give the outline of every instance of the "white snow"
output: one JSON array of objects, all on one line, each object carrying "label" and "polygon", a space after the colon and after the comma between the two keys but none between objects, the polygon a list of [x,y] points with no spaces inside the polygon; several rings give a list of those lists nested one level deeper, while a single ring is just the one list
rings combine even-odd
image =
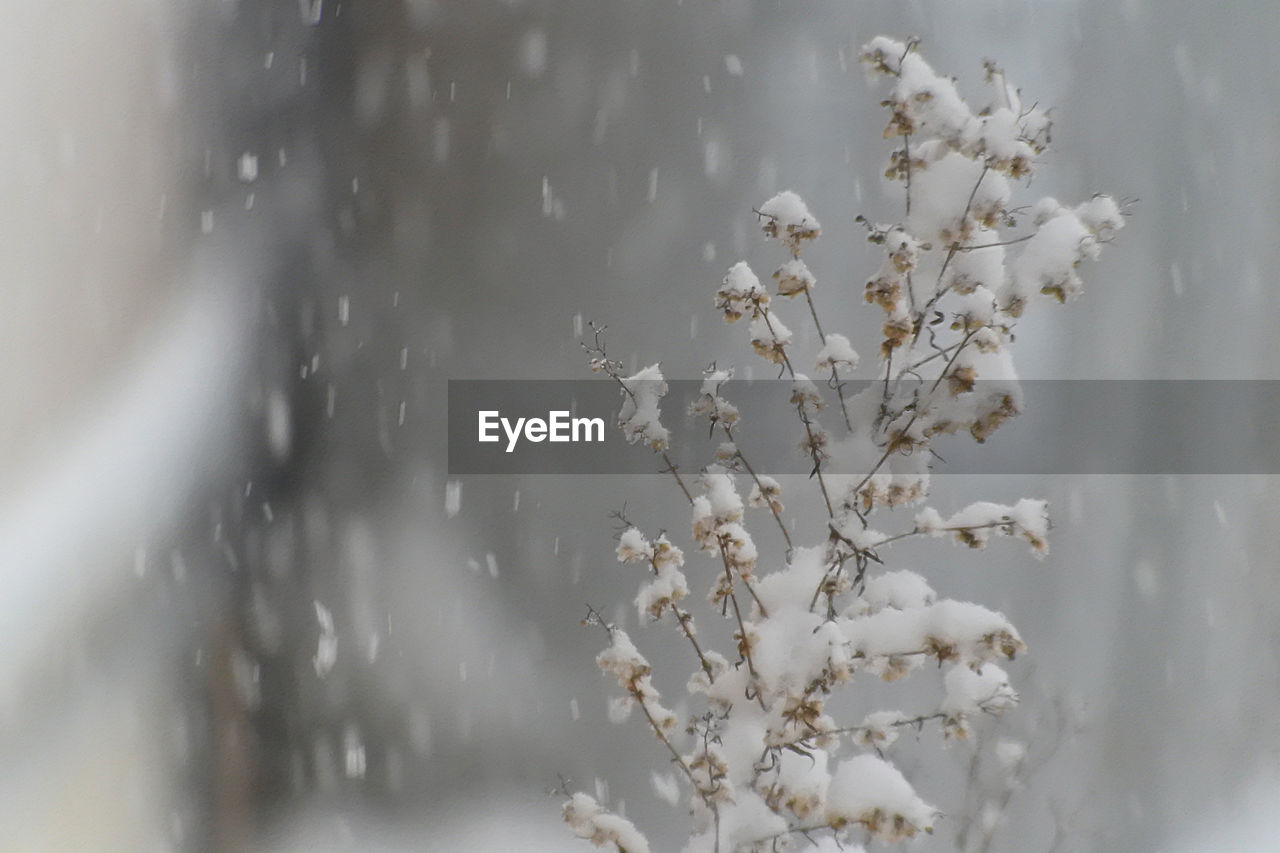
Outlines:
[{"label": "white snow", "polygon": [[1018,697],[1011,687],[1006,672],[993,663],[987,663],[977,669],[964,665],[957,665],[950,668],[944,678],[946,695],[938,710],[945,715],[944,730],[948,737],[965,738],[969,732],[968,719],[980,713],[998,714],[1017,702]]},{"label": "white snow", "polygon": [[640,530],[634,526],[626,529],[619,537],[619,541],[616,550],[617,559],[621,562],[647,561],[652,558],[653,552],[648,541]]},{"label": "white snow", "polygon": [[462,491],[462,482],[459,480],[451,480],[446,483],[445,498],[445,510],[447,518],[452,518],[456,516],[461,509]]},{"label": "white snow", "polygon": [[758,483],[753,483],[748,499],[748,505],[754,508],[770,508],[776,512],[780,512],[784,509],[781,499],[781,486],[775,479],[766,475],[758,475]]},{"label": "white snow", "polygon": [[767,316],[761,315],[752,320],[750,328],[751,339],[753,347],[760,356],[772,362],[779,364],[783,363],[785,348],[790,345],[793,337],[791,330],[786,327],[775,313]]},{"label": "white snow", "polygon": [[909,719],[901,711],[877,711],[867,715],[859,726],[853,741],[863,747],[883,750],[893,745],[898,738],[901,725]]},{"label": "white snow", "polygon": [[647,617],[655,620],[661,617],[667,608],[685,598],[689,591],[684,574],[671,563],[663,563],[658,570],[658,574],[641,588],[635,600],[641,620]]},{"label": "white snow", "polygon": [[258,158],[255,154],[245,151],[237,161],[237,173],[240,181],[246,183],[252,183],[258,178]]},{"label": "white snow", "polygon": [[521,72],[528,77],[535,78],[542,76],[546,69],[548,56],[548,48],[546,31],[540,28],[534,28],[524,33],[520,38],[517,53],[518,61]]},{"label": "white snow", "polygon": [[778,295],[792,297],[811,291],[816,283],[816,279],[801,258],[792,258],[784,263],[774,272],[773,277],[778,283]]},{"label": "white snow", "polygon": [[563,805],[563,815],[572,832],[579,837],[589,840],[598,846],[610,844],[627,853],[649,853],[650,848],[646,839],[630,821],[607,811],[592,797],[585,793],[577,792]]},{"label": "white snow", "polygon": [[317,650],[312,660],[317,676],[323,678],[331,671],[336,662],[337,655],[338,639],[335,629],[333,617],[328,609],[318,601],[313,601],[316,617],[321,629],[317,642]]},{"label": "white snow", "polygon": [[882,573],[866,579],[864,593],[854,602],[852,615],[870,615],[887,608],[902,610],[921,608],[934,603],[936,595],[925,579],[915,572],[905,569]]},{"label": "white snow", "polygon": [[669,773],[659,773],[655,770],[651,775],[651,784],[656,795],[662,800],[670,805],[674,806],[679,802],[680,791],[678,783],[674,776]]},{"label": "white snow", "polygon": [[874,836],[885,842],[892,842],[912,837],[921,831],[931,828],[937,810],[921,799],[903,776],[893,765],[872,755],[862,754],[842,761],[833,775],[828,790],[825,817],[826,822],[837,825],[860,824]]},{"label": "white snow", "polygon": [[838,333],[827,333],[826,341],[817,354],[815,368],[817,372],[823,373],[837,369],[841,370],[852,369],[858,365],[859,357],[846,336]]},{"label": "white snow", "polygon": [[906,664],[914,668],[924,655],[967,663],[981,663],[999,657],[1013,658],[1026,647],[1015,629],[1002,614],[973,603],[945,599],[924,606],[902,610],[887,607],[871,614],[842,620],[840,627],[854,650],[870,661],[908,656],[915,662]]},{"label": "white snow", "polygon": [[760,206],[759,213],[764,219],[762,227],[767,236],[778,239],[794,251],[798,251],[801,241],[814,239],[820,234],[821,226],[817,218],[813,216],[800,196],[791,190],[785,190],[777,194]]},{"label": "white snow", "polygon": [[733,322],[746,313],[755,313],[757,306],[766,306],[770,299],[768,293],[748,264],[744,261],[739,261],[729,269],[716,293],[716,307],[723,311],[726,322]]},{"label": "white snow", "polygon": [[618,417],[618,424],[629,443],[643,442],[656,451],[666,450],[670,433],[661,424],[659,402],[669,389],[658,365],[654,364],[629,377],[620,380],[624,388],[622,405]]}]

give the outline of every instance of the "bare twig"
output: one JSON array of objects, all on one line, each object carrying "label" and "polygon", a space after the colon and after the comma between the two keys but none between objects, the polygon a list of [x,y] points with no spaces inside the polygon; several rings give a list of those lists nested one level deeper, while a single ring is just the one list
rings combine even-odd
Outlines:
[{"label": "bare twig", "polygon": [[[737,444],[732,432],[732,428],[729,424],[721,423],[722,427],[728,440],[734,443],[736,456],[753,480],[758,490],[764,495],[765,489],[760,479]],[[786,542],[786,558],[790,562],[794,548],[789,532],[779,512],[766,495],[765,500]]]}]

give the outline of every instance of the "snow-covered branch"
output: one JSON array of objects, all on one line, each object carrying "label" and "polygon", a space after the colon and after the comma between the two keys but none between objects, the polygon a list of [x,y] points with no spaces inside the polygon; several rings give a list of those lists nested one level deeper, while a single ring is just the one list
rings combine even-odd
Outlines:
[{"label": "snow-covered branch", "polygon": [[[650,538],[628,520],[618,539],[617,560],[648,569],[634,605],[642,623],[670,616],[698,660],[687,687],[699,709],[682,729],[653,686],[651,667],[624,630],[592,615],[610,637],[596,664],[624,689],[611,714],[619,722],[636,706],[677,766],[693,820],[685,853],[780,850],[877,839],[888,843],[931,831],[941,812],[924,800],[889,758],[900,732],[936,723],[947,740],[965,740],[979,717],[1003,714],[1019,699],[1003,666],[1027,650],[1023,638],[1005,615],[976,603],[937,596],[926,571],[885,565],[895,542],[944,536],[975,550],[997,537],[1022,538],[1038,557],[1048,552],[1048,504],[1027,498],[1005,505],[981,501],[948,513],[927,505],[935,437],[964,432],[981,443],[1022,408],[1013,361],[1014,327],[1040,294],[1065,303],[1081,294],[1081,262],[1094,259],[1124,224],[1119,204],[1102,194],[1070,207],[1050,198],[1014,208],[1016,188],[1038,169],[1049,140],[1049,115],[1037,106],[1025,107],[997,65],[984,66],[992,102],[974,111],[952,79],[938,75],[909,42],[877,37],[860,56],[872,82],[888,80],[886,139],[900,140],[884,175],[904,190],[903,220],[880,224],[859,216],[868,240],[884,252],[878,270],[866,280],[865,298],[885,313],[868,387],[847,395],[843,382],[859,368],[859,354],[813,298],[818,279],[801,254],[824,230],[798,193],[782,190],[753,210],[763,234],[785,250],[769,291],[745,260],[728,268],[712,300],[729,324],[745,318],[750,348],[791,383],[784,405],[797,414],[799,449],[811,463],[812,493],[784,495],[778,480],[749,463],[734,439],[744,414],[723,395],[733,370],[711,366],[689,414],[723,433],[724,442],[698,475],[678,472],[667,453],[672,434],[661,422],[666,381],[658,363],[629,376],[605,352],[601,327],[585,346],[592,368],[616,381],[623,402],[617,423],[627,439],[660,453],[691,511],[691,542],[714,561],[707,601],[730,623],[733,648],[725,654],[707,646],[696,634],[684,553],[665,533]],[[854,698],[866,680],[896,681],[932,670],[937,672],[944,698],[926,712],[870,709],[856,726],[835,721],[827,702],[836,691]],[[579,793],[565,805],[565,817],[579,836],[621,850],[648,849],[634,827]],[[821,347],[808,355],[789,326],[784,301],[803,297]],[[779,552],[753,537],[746,507],[767,509],[781,534]],[[796,368],[808,363],[837,395],[838,414],[824,407],[822,389]],[[905,505],[919,505],[911,522],[871,526]],[[838,419],[844,425],[833,438],[822,422]]]}]

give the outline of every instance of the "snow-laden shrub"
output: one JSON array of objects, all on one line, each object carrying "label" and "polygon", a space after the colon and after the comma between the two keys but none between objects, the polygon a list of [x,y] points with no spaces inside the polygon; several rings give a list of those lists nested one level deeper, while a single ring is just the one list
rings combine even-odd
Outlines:
[{"label": "snow-laden shrub", "polygon": [[[730,267],[713,299],[727,323],[745,319],[752,349],[790,379],[799,446],[810,459],[823,519],[817,542],[795,545],[784,505],[803,505],[750,463],[733,439],[742,414],[723,394],[733,372],[711,368],[690,414],[725,436],[714,461],[699,472],[679,471],[671,461],[659,404],[668,387],[657,364],[628,377],[606,353],[600,334],[586,344],[592,369],[614,378],[624,399],[618,427],[660,454],[690,510],[691,541],[717,568],[707,599],[733,626],[734,648],[719,653],[698,639],[681,550],[664,534],[651,537],[629,522],[618,538],[617,558],[649,570],[634,604],[642,621],[669,622],[687,639],[694,668],[687,687],[702,708],[681,727],[653,685],[651,667],[624,631],[591,612],[587,621],[604,627],[609,643],[596,662],[624,691],[611,705],[614,719],[640,716],[666,750],[678,777],[659,786],[670,800],[683,795],[693,821],[685,853],[795,849],[856,850],[859,840],[897,841],[932,831],[939,816],[890,760],[899,732],[937,723],[946,739],[966,739],[977,716],[999,714],[1018,701],[1002,664],[1027,648],[1006,616],[975,603],[938,598],[922,573],[885,567],[895,543],[914,537],[947,537],[968,548],[983,548],[995,537],[1022,538],[1037,557],[1047,552],[1049,520],[1045,501],[1023,499],[1009,506],[980,502],[947,514],[923,505],[905,525],[892,508],[928,500],[931,439],[963,430],[980,442],[1020,410],[1021,399],[1011,358],[1014,325],[1040,294],[1064,303],[1081,293],[1079,271],[1124,224],[1118,204],[1102,194],[1072,207],[1047,197],[1025,208],[1012,206],[1014,185],[1033,174],[1050,138],[1046,112],[1023,104],[998,67],[985,65],[994,101],[975,113],[949,79],[936,74],[909,43],[878,37],[860,55],[872,81],[888,81],[886,137],[898,140],[885,176],[903,185],[903,219],[883,225],[858,218],[885,258],[865,286],[866,300],[885,312],[872,384],[854,395],[841,384],[860,363],[848,337],[825,329],[813,297],[819,281],[800,256],[823,229],[797,193],[782,191],[755,210],[765,236],[781,243],[787,257],[773,274],[777,297],[805,300],[822,347],[804,360],[767,287],[744,260]],[[939,673],[944,698],[935,708],[873,711],[856,725],[843,725],[827,713],[828,698],[870,677],[893,681],[928,671]],[[582,793],[563,807],[573,832],[602,846],[631,851],[648,849],[635,827]],[[759,518],[778,526],[786,553],[762,554],[750,532]],[[819,387],[796,368],[812,363],[839,403],[825,409]]]}]

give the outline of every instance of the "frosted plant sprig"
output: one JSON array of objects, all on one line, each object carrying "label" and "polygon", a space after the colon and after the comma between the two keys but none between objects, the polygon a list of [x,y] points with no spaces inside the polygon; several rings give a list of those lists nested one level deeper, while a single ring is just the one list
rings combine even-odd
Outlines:
[{"label": "frosted plant sprig", "polygon": [[[792,402],[805,433],[799,448],[813,461],[809,474],[818,484],[828,515],[834,516],[834,508],[823,472],[823,467],[828,457],[826,449],[829,439],[828,434],[814,418],[814,407],[803,398],[798,401],[793,395]],[[757,353],[771,361],[777,361],[794,382],[808,379],[795,370],[786,349],[791,341],[791,333],[762,303],[758,308],[758,316],[752,329],[752,344]]]},{"label": "frosted plant sprig", "polygon": [[[586,348],[592,369],[614,378],[624,398],[618,425],[628,439],[660,453],[689,507],[692,543],[712,560],[706,601],[729,622],[732,652],[722,655],[697,635],[682,551],[664,533],[651,539],[628,521],[618,537],[617,558],[646,568],[634,605],[642,622],[673,621],[698,659],[687,686],[697,706],[682,733],[653,686],[651,668],[621,627],[606,625],[610,642],[596,662],[624,688],[610,713],[617,722],[636,706],[681,769],[677,783],[686,792],[693,821],[685,853],[764,851],[906,839],[933,831],[941,812],[924,800],[891,760],[898,733],[935,724],[946,742],[969,739],[981,719],[1001,715],[1019,701],[1004,666],[1027,650],[1018,630],[1005,615],[976,603],[936,596],[925,573],[889,564],[904,539],[948,538],[969,549],[983,549],[996,537],[1022,539],[1037,557],[1046,554],[1051,526],[1045,501],[980,502],[946,513],[926,504],[936,437],[964,432],[981,443],[1022,408],[1011,352],[1015,325],[1039,294],[1064,303],[1081,294],[1080,265],[1096,257],[1123,225],[1121,205],[1101,194],[1073,207],[1049,198],[1014,207],[1015,184],[1035,172],[1049,140],[1049,115],[1035,105],[1026,108],[997,65],[984,66],[993,101],[977,112],[917,54],[918,42],[878,38],[864,46],[861,57],[873,80],[889,79],[885,138],[897,140],[885,174],[904,188],[903,219],[883,224],[859,217],[869,242],[883,250],[879,270],[866,280],[865,299],[884,313],[871,385],[848,395],[842,381],[859,365],[856,351],[819,311],[813,296],[819,278],[800,255],[823,229],[799,194],[785,189],[754,210],[765,237],[779,241],[790,255],[773,273],[778,299],[804,297],[821,347],[809,362],[771,295],[745,260],[730,266],[713,299],[728,323],[745,318],[752,350],[789,379],[788,405],[799,420],[817,494],[783,496],[779,482],[749,462],[736,441],[743,415],[722,393],[733,371],[711,366],[690,412],[726,439],[697,476],[678,471],[667,453],[670,434],[659,422],[665,383],[657,364],[629,377],[607,356],[598,327]],[[866,709],[856,726],[835,720],[830,700],[871,679],[894,682],[937,670],[943,696],[931,709]],[[615,850],[640,843],[593,800],[574,797],[564,808],[576,833]],[[786,543],[781,561],[760,551],[746,508],[768,509]],[[838,394],[843,433],[827,434],[821,389],[796,367],[808,364]],[[879,523],[907,505],[919,505],[910,524]],[[1014,791],[1007,785],[992,799],[1002,810]],[[807,547],[797,522],[820,530]],[[957,823],[961,837],[977,818],[962,814]]]},{"label": "frosted plant sprig", "polygon": [[[765,610],[751,583],[750,568],[754,568],[754,557],[747,563],[745,556],[748,550],[755,551],[749,534],[738,522],[741,517],[741,502],[725,505],[723,482],[729,478],[727,474],[710,471],[703,478],[720,489],[709,490],[712,497],[720,495],[717,506],[705,495],[695,498],[675,464],[670,458],[665,441],[659,446],[653,446],[667,465],[663,472],[670,473],[693,510],[695,537],[703,549],[718,553],[726,571],[712,592],[712,600],[721,604],[723,613],[731,608],[739,625],[737,639],[740,662],[746,662],[749,673],[755,669],[749,653],[751,648],[736,590],[739,584],[746,589],[760,611]],[[621,364],[608,357],[604,341],[605,328],[591,323],[592,341],[582,343],[592,371],[605,373],[619,385],[624,397],[624,405],[618,424],[630,440],[635,431],[634,422],[624,417],[628,412],[653,412],[652,420],[646,423],[646,429],[659,430],[664,439],[669,434],[657,421],[656,401],[645,405],[639,400],[635,382],[621,376]],[[656,396],[665,394],[666,386],[655,366],[642,371],[645,381],[657,384]],[[742,691],[747,698],[760,701],[748,684]],[[721,407],[719,417],[728,417],[728,410]]]},{"label": "frosted plant sprig", "polygon": [[819,370],[830,371],[830,386],[836,390],[845,426],[851,432],[853,428],[849,415],[840,374],[841,365],[851,370],[856,366],[858,357],[844,336],[834,335],[831,352],[812,294],[817,281],[800,257],[803,242],[816,240],[821,232],[821,226],[800,197],[792,191],[784,191],[777,194],[754,211],[766,236],[777,239],[790,250],[791,258],[776,270],[773,276],[778,282],[779,296],[792,297],[803,293],[816,331],[824,349],[819,355]]},{"label": "frosted plant sprig", "polygon": [[574,834],[599,846],[611,845],[620,853],[650,853],[648,841],[630,821],[605,809],[591,796],[582,792],[571,793],[562,810],[564,819]]},{"label": "frosted plant sprig", "polygon": [[[652,731],[672,756],[673,761],[690,781],[700,797],[714,797],[717,793],[712,787],[700,785],[695,770],[676,749],[670,738],[677,725],[675,715],[660,704],[660,696],[651,681],[651,666],[635,647],[626,632],[609,623],[593,608],[589,607],[587,616],[583,621],[583,625],[600,625],[609,636],[609,645],[596,658],[597,665],[604,673],[613,675],[626,692],[627,705],[622,706],[628,709],[633,705],[640,708]],[[626,848],[619,845],[620,853],[625,853]]]},{"label": "frosted plant sprig", "polygon": [[714,663],[697,639],[694,618],[678,604],[688,593],[687,579],[680,570],[684,563],[683,551],[671,544],[664,533],[651,541],[636,527],[632,526],[620,512],[615,515],[628,526],[620,535],[616,552],[619,562],[648,562],[655,578],[640,589],[635,602],[642,619],[657,621],[667,612],[671,612],[682,633],[691,645],[702,669],[709,681],[714,681],[718,669],[722,668],[719,661]]},{"label": "frosted plant sprig", "polygon": [[[779,366],[781,374],[789,375],[794,380],[806,379],[794,369],[788,350],[792,343],[792,333],[769,308],[770,297],[746,262],[738,262],[730,268],[716,294],[716,306],[723,311],[726,322],[733,323],[749,312],[751,316],[750,330],[752,347],[758,355]],[[785,192],[777,195],[755,212],[765,219],[764,230],[767,235],[777,237],[792,249],[794,258],[798,258],[800,241],[816,239],[820,228],[796,193]],[[834,515],[834,509],[822,471],[829,435],[811,416],[811,408],[798,404],[796,409],[805,433],[801,448],[814,464],[809,475],[816,479],[829,515]],[[848,424],[843,388],[833,364],[832,377]]]},{"label": "frosted plant sprig", "polygon": [[[655,398],[652,408],[641,403],[632,384],[622,376],[622,363],[608,357],[603,337],[607,327],[599,326],[592,322],[590,326],[593,337],[590,343],[584,341],[580,344],[588,356],[588,365],[593,372],[602,372],[619,385],[625,398],[623,412],[652,411],[652,431],[650,445],[654,451],[660,453],[666,466],[665,473],[671,473],[682,492],[689,501],[693,499],[677,467],[666,452],[668,432],[659,424]],[[652,372],[647,380],[651,397],[660,398],[667,390],[658,366],[645,369]],[[630,441],[646,432],[642,429],[638,433],[629,423],[624,426],[620,412],[620,424]]]},{"label": "frosted plant sprig", "polygon": [[739,422],[739,410],[719,394],[724,386],[732,377],[733,371],[717,369],[714,362],[705,372],[700,396],[690,407],[691,416],[706,418],[713,432],[717,426],[723,431],[726,441],[718,453],[718,460],[731,467],[742,466],[754,483],[748,503],[752,506],[769,508],[786,543],[786,556],[789,560],[794,548],[790,534],[782,517],[781,488],[777,481],[770,477],[758,475],[738,445],[733,430]]}]

